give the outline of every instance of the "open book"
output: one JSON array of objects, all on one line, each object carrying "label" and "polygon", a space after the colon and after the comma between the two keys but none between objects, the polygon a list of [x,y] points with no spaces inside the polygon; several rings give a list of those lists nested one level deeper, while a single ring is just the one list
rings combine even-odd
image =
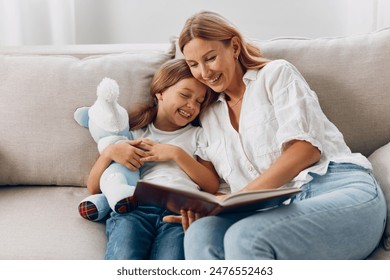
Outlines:
[{"label": "open book", "polygon": [[251,192],[241,192],[232,194],[224,200],[220,200],[216,196],[206,192],[198,190],[194,190],[186,188],[180,189],[170,187],[146,182],[140,179],[137,184],[134,195],[135,200],[141,203],[155,205],[180,214],[180,209],[189,210],[199,213],[203,215],[214,215],[222,213],[252,211],[274,207],[279,205],[299,192],[299,188],[287,188],[262,190]]}]

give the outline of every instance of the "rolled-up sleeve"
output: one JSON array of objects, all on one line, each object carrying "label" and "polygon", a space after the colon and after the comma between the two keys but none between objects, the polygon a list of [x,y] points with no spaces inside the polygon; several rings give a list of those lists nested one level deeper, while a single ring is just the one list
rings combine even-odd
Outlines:
[{"label": "rolled-up sleeve", "polygon": [[269,96],[274,107],[275,116],[278,123],[278,129],[276,135],[276,140],[279,147],[282,151],[289,141],[294,140],[301,140],[309,142],[323,152],[322,144],[324,139],[324,127],[323,114],[316,94],[312,91],[307,83],[294,66],[285,61],[280,67],[275,69],[276,77],[279,77],[278,82],[274,83],[272,88],[269,92]]}]

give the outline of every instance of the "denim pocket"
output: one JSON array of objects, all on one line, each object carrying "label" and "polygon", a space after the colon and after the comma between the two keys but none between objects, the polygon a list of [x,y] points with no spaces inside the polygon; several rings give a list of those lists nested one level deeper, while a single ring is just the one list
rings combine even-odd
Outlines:
[{"label": "denim pocket", "polygon": [[328,166],[328,169],[327,173],[342,172],[359,171],[363,171],[367,173],[371,173],[371,171],[370,170],[358,165],[351,163],[339,163],[333,162],[331,161]]}]

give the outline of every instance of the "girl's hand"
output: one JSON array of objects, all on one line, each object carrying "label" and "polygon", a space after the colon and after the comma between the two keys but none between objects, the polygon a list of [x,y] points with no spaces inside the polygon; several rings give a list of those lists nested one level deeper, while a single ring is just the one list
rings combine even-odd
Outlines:
[{"label": "girl's hand", "polygon": [[164,222],[173,223],[181,223],[183,228],[184,232],[186,232],[190,225],[194,222],[202,217],[203,216],[198,213],[195,213],[190,210],[186,211],[185,210],[181,210],[181,216],[175,216],[173,215],[165,216],[163,219]]},{"label": "girl's hand", "polygon": [[115,144],[109,146],[103,151],[102,155],[106,156],[112,160],[125,166],[130,170],[134,171],[140,168],[145,163],[140,158],[147,156],[146,152],[137,147],[141,144],[141,140],[136,140],[128,141]]},{"label": "girl's hand", "polygon": [[165,161],[174,160],[176,156],[180,151],[181,149],[176,146],[168,144],[161,144],[150,139],[146,138],[141,138],[143,139],[138,139],[142,142],[136,146],[144,150],[146,155],[141,159],[141,162],[145,162],[154,161],[154,162],[161,161]]}]

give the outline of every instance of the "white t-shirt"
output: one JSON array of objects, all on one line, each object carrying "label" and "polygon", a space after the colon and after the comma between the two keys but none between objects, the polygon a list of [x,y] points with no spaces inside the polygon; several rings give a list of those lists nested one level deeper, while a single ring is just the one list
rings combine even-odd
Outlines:
[{"label": "white t-shirt", "polygon": [[[160,143],[166,144],[170,144],[181,147],[185,151],[196,160],[196,153],[201,141],[202,127],[195,127],[190,124],[178,130],[171,132],[163,131],[156,128],[153,124],[149,124],[145,129],[139,129],[132,132],[135,139],[143,137],[144,138],[148,138]],[[186,188],[199,189],[198,185],[173,161],[168,161],[164,162],[148,162],[140,169],[141,173],[141,178],[150,182],[169,186],[175,188],[179,188],[181,189]]]},{"label": "white t-shirt", "polygon": [[326,117],[320,107],[317,96],[294,66],[284,60],[276,60],[269,63],[260,70],[248,70],[243,77],[246,88],[242,103],[238,133],[230,124],[228,109],[224,93],[220,94],[218,101],[202,114],[201,121],[208,146],[200,152],[201,157],[212,162],[218,173],[230,186],[233,193],[240,190],[266,170],[281,154],[284,144],[294,139],[307,141],[318,148],[321,152],[321,159],[317,164],[301,172],[288,186],[299,187],[313,179],[309,173],[325,174],[330,161],[355,163],[369,169],[371,165],[363,155],[356,153],[351,153],[338,129]]}]

